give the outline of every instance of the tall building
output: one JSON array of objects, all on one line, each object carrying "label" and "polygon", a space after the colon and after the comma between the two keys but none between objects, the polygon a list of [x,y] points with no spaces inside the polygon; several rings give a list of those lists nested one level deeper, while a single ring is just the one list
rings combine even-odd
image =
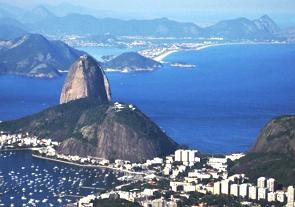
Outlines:
[{"label": "tall building", "polygon": [[224,194],[229,195],[230,193],[230,181],[228,180],[222,180],[221,183],[221,194]]},{"label": "tall building", "polygon": [[265,188],[266,186],[266,178],[264,177],[259,177],[257,180],[257,187],[260,188]]},{"label": "tall building", "polygon": [[189,150],[189,162],[200,162],[200,158],[197,157],[197,152],[199,151],[195,150]]},{"label": "tall building", "polygon": [[288,188],[287,195],[287,207],[294,207],[294,203],[295,191],[293,186],[289,186]]},{"label": "tall building", "polygon": [[182,153],[182,160],[181,161],[185,162],[189,162],[189,150],[183,150]]},{"label": "tall building", "polygon": [[184,150],[180,149],[175,151],[175,161],[188,162],[200,162],[200,158],[197,157],[197,152],[199,151],[195,150]]},{"label": "tall building", "polygon": [[267,181],[267,187],[270,192],[274,192],[275,190],[275,179],[273,178],[269,178]]},{"label": "tall building", "polygon": [[219,182],[215,182],[213,188],[213,194],[218,195],[222,194],[221,193],[221,183],[218,181]]},{"label": "tall building", "polygon": [[230,194],[237,197],[239,196],[239,185],[237,184],[231,184],[230,187]]},{"label": "tall building", "polygon": [[175,161],[182,161],[182,150],[178,149],[180,150],[176,150],[175,153]]},{"label": "tall building", "polygon": [[257,198],[257,187],[255,186],[250,186],[249,189],[249,199],[256,200]]},{"label": "tall building", "polygon": [[247,197],[248,197],[248,193],[249,185],[248,183],[244,183],[240,185],[239,188],[239,192],[240,196],[244,198]]},{"label": "tall building", "polygon": [[258,188],[258,200],[266,200],[267,198],[267,194],[268,192],[267,188]]}]

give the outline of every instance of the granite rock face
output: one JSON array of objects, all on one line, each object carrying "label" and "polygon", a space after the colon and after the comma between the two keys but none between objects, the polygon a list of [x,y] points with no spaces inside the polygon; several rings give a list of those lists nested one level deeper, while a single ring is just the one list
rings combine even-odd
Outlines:
[{"label": "granite rock face", "polygon": [[172,153],[177,149],[178,145],[170,138],[151,120],[133,105],[120,103],[111,103],[111,102],[100,104],[97,99],[89,98],[84,98],[55,106],[38,113],[18,120],[0,123],[0,130],[14,133],[17,132],[28,132],[39,137],[43,137],[57,141],[61,143],[57,150],[59,153],[72,155],[87,156],[92,156],[109,159],[123,159],[137,162],[156,157],[168,155]]},{"label": "granite rock face", "polygon": [[87,55],[83,55],[72,65],[69,72],[64,85],[62,91],[60,98],[60,105],[77,99],[89,97],[96,98],[102,102],[107,102],[111,101],[111,92],[109,82],[104,72],[101,68],[98,62],[93,58]]},{"label": "granite rock face", "polygon": [[265,153],[263,152],[282,153],[293,155],[295,155],[295,116],[288,115],[290,116],[283,116],[272,119],[261,131],[261,132],[253,148],[252,147],[252,152]]},{"label": "granite rock face", "polygon": [[168,155],[174,152],[179,145],[170,138],[151,120],[132,104],[116,103],[111,102],[111,95],[109,83],[106,76],[96,60],[89,56],[81,56],[72,66],[64,85],[60,99],[61,104],[47,109],[36,114],[19,119],[0,123],[0,130],[12,133],[21,132],[27,132],[36,136],[54,140],[60,142],[58,152],[62,154],[85,156],[91,156],[109,159],[120,159],[138,162],[147,160],[155,157]]}]

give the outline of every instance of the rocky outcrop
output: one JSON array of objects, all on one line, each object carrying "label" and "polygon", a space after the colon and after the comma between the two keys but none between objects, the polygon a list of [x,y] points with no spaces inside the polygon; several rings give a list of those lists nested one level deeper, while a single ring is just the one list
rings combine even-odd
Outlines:
[{"label": "rocky outcrop", "polygon": [[110,86],[107,78],[103,71],[100,67],[98,62],[94,59],[87,55],[82,56],[72,65],[67,77],[64,85],[62,91],[60,98],[60,103],[62,104],[74,100],[87,97],[97,98],[101,102],[106,102],[111,101],[111,97]]},{"label": "rocky outcrop", "polygon": [[295,184],[295,157],[294,159],[295,151],[295,116],[282,116],[273,119],[269,122],[266,125],[261,131],[253,148],[242,158],[236,161],[229,166],[229,170],[230,174],[240,174],[242,173],[249,177],[251,182],[256,182],[257,178],[262,176],[267,177],[271,177],[275,178],[277,183],[283,184],[284,186],[293,185]]},{"label": "rocky outcrop", "polygon": [[153,158],[157,156],[163,156],[174,152],[178,145],[171,139],[152,121],[133,105],[114,103],[110,103],[99,104],[97,99],[86,98],[73,101],[47,109],[37,114],[14,121],[0,123],[0,130],[12,132],[28,132],[35,135],[52,139],[61,142],[58,151],[63,154],[67,154],[85,156],[92,156],[110,159],[121,159],[133,161],[142,161]]},{"label": "rocky outcrop", "polygon": [[295,155],[295,116],[283,116],[272,119],[263,129],[262,129],[253,148],[252,147],[252,152],[260,152],[258,153],[273,152],[280,153],[291,154]]},{"label": "rocky outcrop", "polygon": [[80,57],[72,66],[64,85],[60,99],[60,104],[33,115],[13,121],[4,122],[0,123],[0,130],[12,133],[22,132],[26,132],[39,137],[55,140],[61,143],[57,150],[62,154],[85,156],[91,156],[109,159],[123,159],[137,162],[153,158],[157,156],[164,156],[173,153],[178,146],[175,142],[171,139],[152,121],[134,106],[130,104],[114,103],[111,102],[110,86],[107,78],[96,60],[89,56],[84,55]]}]

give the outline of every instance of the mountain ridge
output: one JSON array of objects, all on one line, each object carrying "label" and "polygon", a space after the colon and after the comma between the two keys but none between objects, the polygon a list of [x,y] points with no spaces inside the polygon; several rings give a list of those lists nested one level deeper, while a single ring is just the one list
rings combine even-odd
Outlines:
[{"label": "mountain ridge", "polygon": [[[112,18],[106,18],[100,19],[89,15],[71,14],[64,17],[58,17],[58,20],[50,21],[46,21],[46,28],[44,24],[31,25],[32,29],[37,32],[55,33],[61,30],[63,32],[82,34],[106,34],[108,33],[121,36],[127,35],[148,36],[158,36],[167,37],[171,36],[178,37],[219,37],[239,39],[240,38],[274,38],[274,32],[279,30],[278,26],[266,15],[265,15],[258,19],[252,20],[245,18],[240,18],[229,20],[225,20],[217,23],[211,26],[202,28],[193,23],[178,22],[167,18],[162,18],[147,20],[123,20]],[[79,32],[75,31],[76,25],[80,28]]]},{"label": "mountain ridge", "polygon": [[64,70],[68,69],[71,64],[78,57],[84,53],[71,47],[60,41],[55,41],[47,40],[44,36],[37,34],[28,34],[26,35],[11,41],[2,42],[0,49],[0,62],[2,66],[0,69],[0,74],[8,74],[21,75],[35,77],[46,77],[51,78],[59,76],[59,70]]}]

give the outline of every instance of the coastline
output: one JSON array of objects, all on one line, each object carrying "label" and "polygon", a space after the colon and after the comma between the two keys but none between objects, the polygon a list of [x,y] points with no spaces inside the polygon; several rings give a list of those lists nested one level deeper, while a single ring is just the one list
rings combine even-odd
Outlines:
[{"label": "coastline", "polygon": [[89,168],[110,169],[109,170],[117,171],[130,174],[140,175],[144,175],[144,173],[134,172],[126,170],[110,167],[101,165],[97,165],[85,164],[85,165],[73,162],[57,159],[47,157],[43,156],[40,156],[32,153],[32,157],[39,159],[47,160],[49,161],[56,162],[64,164],[66,164],[78,167]]},{"label": "coastline", "polygon": [[35,148],[12,148],[10,149],[0,149],[0,152],[4,152],[17,151],[32,151],[33,149],[37,149]]},{"label": "coastline", "polygon": [[163,62],[163,58],[164,59],[168,56],[174,53],[181,51],[181,50],[178,49],[177,51],[176,49],[174,50],[167,51],[153,58],[153,60],[157,61],[158,62]]},{"label": "coastline", "polygon": [[203,45],[195,48],[187,49],[175,49],[167,51],[153,58],[153,60],[163,63],[165,58],[172,54],[184,51],[199,51],[212,47],[224,46],[235,45],[264,45],[262,44],[271,45],[281,44],[284,45],[289,43],[277,42],[237,42],[235,43],[225,43],[213,44]]}]

